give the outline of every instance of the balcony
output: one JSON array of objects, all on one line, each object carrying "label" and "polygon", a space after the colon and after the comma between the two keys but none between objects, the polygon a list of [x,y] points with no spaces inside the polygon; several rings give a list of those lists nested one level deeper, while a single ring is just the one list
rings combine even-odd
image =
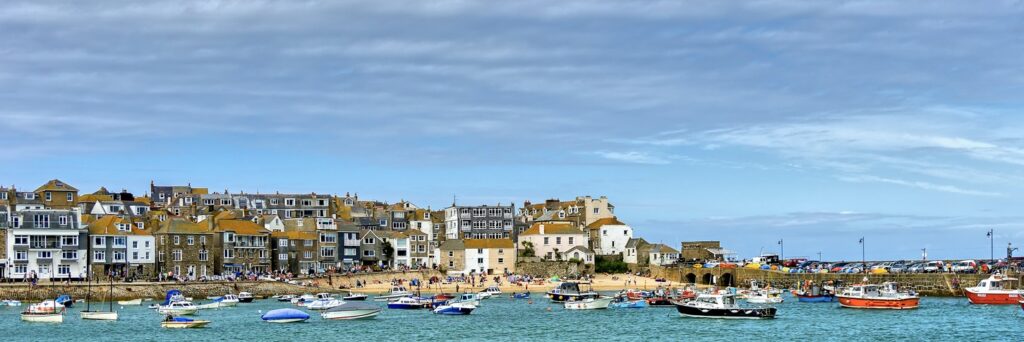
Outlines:
[{"label": "balcony", "polygon": [[55,241],[51,242],[33,242],[30,244],[30,248],[33,249],[60,249],[59,245],[60,244]]}]

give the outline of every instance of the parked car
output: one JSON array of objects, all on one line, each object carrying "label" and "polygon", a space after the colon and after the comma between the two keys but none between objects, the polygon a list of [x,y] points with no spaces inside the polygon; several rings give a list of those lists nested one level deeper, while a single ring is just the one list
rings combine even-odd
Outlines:
[{"label": "parked car", "polygon": [[893,264],[893,262],[878,262],[880,263],[875,263],[870,266],[870,270],[874,272],[874,271],[881,270],[885,270],[886,272],[890,271],[891,268]]},{"label": "parked car", "polygon": [[977,272],[977,268],[978,264],[975,260],[963,260],[952,264],[951,268],[952,272],[957,273],[973,273]]},{"label": "parked car", "polygon": [[840,262],[832,265],[830,272],[836,273],[840,273],[845,266],[849,264],[850,263],[844,262]]},{"label": "parked car", "polygon": [[902,260],[893,262],[890,266],[889,271],[891,273],[909,273],[908,269],[913,263],[908,261]]},{"label": "parked car", "polygon": [[915,262],[908,267],[907,268],[907,272],[912,273],[923,273],[924,271],[924,267],[926,266],[927,262]]},{"label": "parked car", "polygon": [[943,272],[945,265],[943,261],[939,261],[929,261],[924,265],[923,270],[924,273],[936,273]]}]

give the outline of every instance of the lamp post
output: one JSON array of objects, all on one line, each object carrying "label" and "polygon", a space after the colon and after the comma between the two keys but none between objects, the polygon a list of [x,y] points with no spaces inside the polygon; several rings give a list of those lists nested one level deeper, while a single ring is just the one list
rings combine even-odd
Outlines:
[{"label": "lamp post", "polygon": [[991,229],[987,232],[987,236],[990,240],[990,260],[994,260],[994,233],[993,229]]},{"label": "lamp post", "polygon": [[862,273],[867,273],[866,261],[865,252],[865,240],[863,236],[862,238],[860,238],[859,242],[862,248]]},{"label": "lamp post", "polygon": [[784,243],[782,239],[781,238],[778,242],[778,243],[780,246],[780,259],[784,260]]}]

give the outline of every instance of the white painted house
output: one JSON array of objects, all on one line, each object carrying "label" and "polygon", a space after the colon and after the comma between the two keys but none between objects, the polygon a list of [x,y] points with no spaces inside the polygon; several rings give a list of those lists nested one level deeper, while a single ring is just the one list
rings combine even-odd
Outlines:
[{"label": "white painted house", "polygon": [[9,260],[5,274],[14,279],[25,279],[27,275],[35,274],[41,279],[82,279],[86,274],[88,265],[87,252],[88,231],[82,225],[80,212],[78,208],[68,210],[60,209],[37,209],[17,211],[12,214],[7,239],[6,247]]},{"label": "white painted house", "polygon": [[633,238],[633,229],[628,225],[618,220],[615,217],[598,219],[589,225],[592,248],[596,255],[619,255],[624,253],[629,240]]}]

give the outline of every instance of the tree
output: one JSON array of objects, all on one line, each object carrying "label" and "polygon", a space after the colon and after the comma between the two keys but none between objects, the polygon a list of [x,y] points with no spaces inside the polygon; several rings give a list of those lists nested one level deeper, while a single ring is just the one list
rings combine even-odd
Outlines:
[{"label": "tree", "polygon": [[535,257],[535,251],[532,243],[528,241],[524,241],[523,244],[524,248],[522,252],[522,256],[527,257]]},{"label": "tree", "polygon": [[394,249],[390,242],[386,240],[385,239],[382,243],[382,259],[386,264],[390,266],[390,264],[391,258],[394,252]]}]

